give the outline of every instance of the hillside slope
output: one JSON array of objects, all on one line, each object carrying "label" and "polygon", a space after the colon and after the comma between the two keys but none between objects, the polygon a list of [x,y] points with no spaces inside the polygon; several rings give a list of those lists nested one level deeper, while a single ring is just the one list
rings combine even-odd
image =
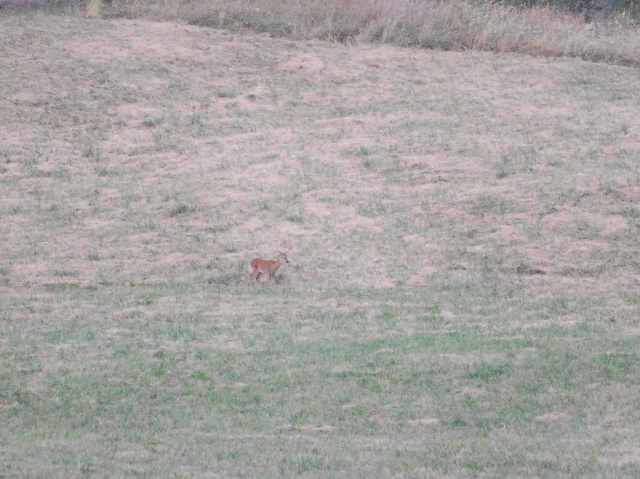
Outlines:
[{"label": "hillside slope", "polygon": [[[0,342],[2,376],[0,463],[8,464],[7,477],[68,477],[69,472],[106,477],[195,475],[298,477],[414,475],[418,477],[575,476],[606,477],[638,471],[638,356],[640,201],[640,98],[637,70],[570,60],[534,59],[526,56],[443,52],[243,36],[193,26],[135,21],[106,21],[28,14],[0,18]],[[257,256],[273,259],[285,248],[291,261],[279,270],[277,284],[248,288],[249,261]]]}]

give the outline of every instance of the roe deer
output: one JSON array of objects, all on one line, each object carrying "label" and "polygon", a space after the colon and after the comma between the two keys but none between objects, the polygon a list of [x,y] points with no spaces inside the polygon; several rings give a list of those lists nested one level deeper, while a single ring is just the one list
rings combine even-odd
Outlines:
[{"label": "roe deer", "polygon": [[278,250],[280,254],[280,258],[277,260],[267,260],[260,258],[253,259],[250,264],[252,268],[249,278],[251,284],[254,280],[257,283],[260,277],[263,273],[268,274],[271,282],[275,284],[275,274],[282,264],[289,262],[285,252]]}]

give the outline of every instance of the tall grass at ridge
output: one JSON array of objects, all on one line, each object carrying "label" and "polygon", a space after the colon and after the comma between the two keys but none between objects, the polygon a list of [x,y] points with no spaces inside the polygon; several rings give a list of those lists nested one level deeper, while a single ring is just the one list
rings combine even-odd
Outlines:
[{"label": "tall grass at ridge", "polygon": [[[595,21],[587,21],[589,13],[565,10],[549,6],[515,7],[507,3],[469,2],[458,0],[333,0],[329,1],[259,0],[251,1],[205,0],[114,0],[106,5],[105,16],[149,19],[161,21],[184,21],[195,25],[303,39],[316,38],[343,41],[375,42],[395,45],[447,50],[475,50],[499,52],[514,52],[539,56],[562,57],[577,57],[590,61],[629,65],[640,65],[640,31],[632,6]],[[77,2],[57,2],[57,6],[66,5],[84,12]]]}]

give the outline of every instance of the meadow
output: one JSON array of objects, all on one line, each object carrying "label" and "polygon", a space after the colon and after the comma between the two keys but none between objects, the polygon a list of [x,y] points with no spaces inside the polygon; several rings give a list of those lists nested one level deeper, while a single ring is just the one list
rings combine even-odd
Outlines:
[{"label": "meadow", "polygon": [[[568,58],[474,51],[444,51],[364,43],[285,38],[140,19],[92,19],[27,11],[0,16],[0,445],[0,478],[411,477],[633,478],[640,476],[640,381],[638,341],[640,330],[640,97],[637,68]],[[274,260],[280,247],[291,260],[278,271],[276,284],[248,285],[249,263],[255,256]]]}]

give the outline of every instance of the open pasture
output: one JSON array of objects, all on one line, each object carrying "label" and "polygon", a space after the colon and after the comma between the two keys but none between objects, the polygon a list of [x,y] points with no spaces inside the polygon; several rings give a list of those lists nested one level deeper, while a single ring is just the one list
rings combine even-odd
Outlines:
[{"label": "open pasture", "polygon": [[[540,477],[632,478],[640,475],[640,382],[638,338],[640,330],[640,93],[637,69],[571,60],[275,39],[177,24],[122,20],[104,21],[31,13],[0,17],[0,428],[0,478],[136,477],[149,478],[259,477]],[[281,247],[291,261],[278,269],[276,284],[248,285],[249,263],[255,256],[275,260]]]}]

